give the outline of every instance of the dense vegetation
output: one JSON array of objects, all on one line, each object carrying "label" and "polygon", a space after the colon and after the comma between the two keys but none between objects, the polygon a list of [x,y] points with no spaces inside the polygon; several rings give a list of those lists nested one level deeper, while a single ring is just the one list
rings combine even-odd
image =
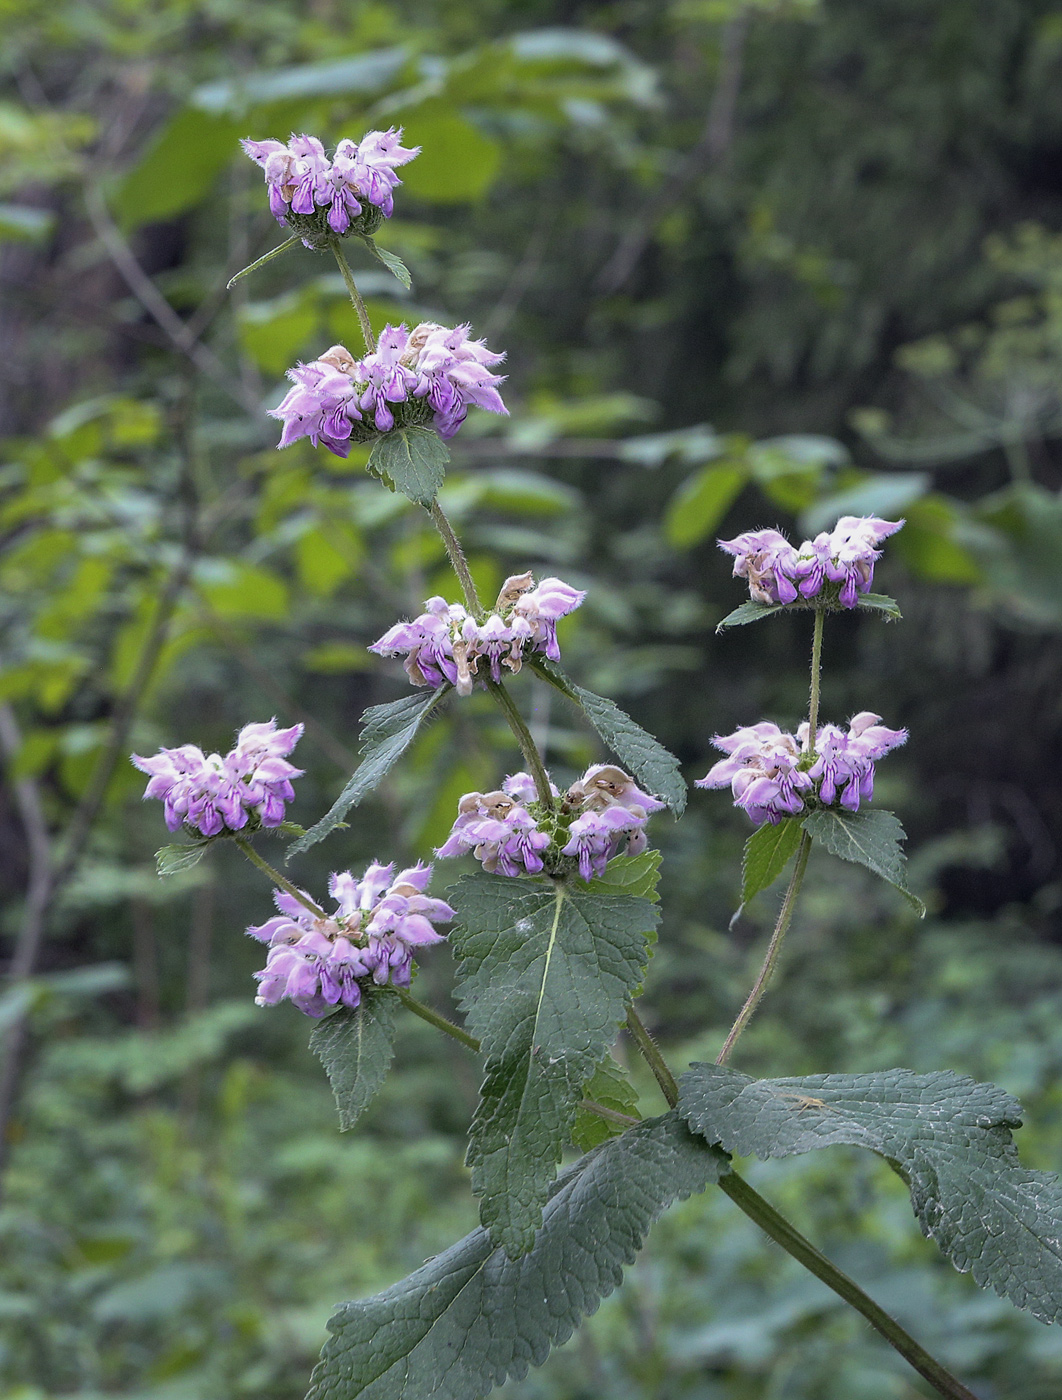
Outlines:
[{"label": "dense vegetation", "polygon": [[[466,318],[508,356],[510,419],[470,421],[455,446],[443,503],[462,528],[483,593],[527,565],[558,570],[590,595],[567,625],[579,681],[617,699],[701,777],[713,736],[764,714],[788,723],[802,711],[807,638],[800,623],[713,635],[735,594],[714,536],[766,523],[814,531],[846,510],[907,517],[879,582],[903,604],[903,629],[848,617],[830,629],[825,702],[835,715],[873,704],[913,736],[880,779],[911,835],[911,882],[931,905],[925,924],[853,868],[821,859],[767,1011],[742,1044],[741,1068],[756,1073],[944,1066],[1004,1085],[1026,1104],[1025,1160],[1052,1169],[1062,1157],[1058,831],[1062,510],[1056,440],[1062,426],[1061,10],[1044,0],[975,7],[961,0],[578,5],[105,4],[5,5],[0,208],[4,396],[0,405],[0,895],[12,982],[0,1005],[5,1047],[0,1374],[18,1397],[299,1394],[332,1304],[407,1273],[475,1220],[461,1151],[477,1088],[474,1066],[418,1025],[400,1044],[398,1069],[354,1135],[338,1136],[330,1092],[295,1011],[250,1004],[257,953],[241,930],[267,916],[268,890],[228,847],[167,882],[154,874],[164,830],[125,754],[188,741],[223,750],[248,718],[307,722],[296,820],[315,820],[355,766],[363,707],[404,693],[397,665],[377,665],[364,646],[450,578],[442,548],[418,509],[367,479],[357,449],[345,462],[302,444],[278,456],[272,419],[286,367],[355,332],[334,265],[300,249],[225,290],[228,277],[280,239],[237,138],[313,130],[330,140],[394,121],[423,148],[381,241],[411,267],[412,293],[367,259],[357,270],[374,321]],[[507,1393],[529,1397],[890,1397],[924,1393],[899,1362],[711,1193],[668,1215],[626,1285],[563,1352]],[[892,1174],[839,1147],[827,1155],[749,1169],[819,1243],[985,1396],[1047,1398],[1062,1379],[1062,1345],[1050,1331],[959,1277],[923,1242]],[[762,952],[770,900],[731,929],[744,827],[725,801],[700,796],[679,826],[658,818],[667,904],[646,1001],[676,1055],[712,1058]],[[347,829],[301,858],[297,878],[320,889],[329,869],[391,854],[414,859],[445,838],[459,794],[492,785],[516,752],[485,696],[438,721]],[[556,773],[569,780],[599,754],[594,737],[541,686],[530,703]],[[434,956],[418,987],[445,1006],[449,960]]]}]

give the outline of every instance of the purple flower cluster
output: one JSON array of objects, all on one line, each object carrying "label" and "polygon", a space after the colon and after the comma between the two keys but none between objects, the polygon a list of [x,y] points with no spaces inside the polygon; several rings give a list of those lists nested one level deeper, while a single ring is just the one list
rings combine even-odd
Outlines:
[{"label": "purple flower cluster", "polygon": [[[561,872],[567,863],[561,857],[577,860],[580,875],[586,881],[602,873],[608,861],[620,854],[639,855],[648,845],[644,829],[650,814],[663,808],[664,803],[640,790],[632,777],[616,766],[599,764],[593,766],[569,789],[556,812],[547,813],[538,802],[534,780],[525,772],[506,777],[501,790],[483,794],[475,791],[462,797],[449,839],[436,853],[441,859],[473,853],[486,870],[509,876]],[[560,795],[551,783],[554,798]]]},{"label": "purple flower cluster", "polygon": [[404,325],[384,327],[377,349],[357,361],[343,345],[333,346],[319,358],[288,371],[294,386],[271,415],[284,423],[280,444],[283,449],[304,436],[343,458],[349,454],[351,441],[366,441],[397,426],[415,426],[429,421],[445,440],[455,436],[471,405],[504,415],[508,412],[496,388],[505,378],[491,372],[505,357],[488,349],[483,341],[471,340],[469,325],[448,328],[426,321],[408,331]]},{"label": "purple flower cluster", "polygon": [[870,591],[875,561],[880,557],[882,541],[902,527],[904,521],[888,522],[875,517],[843,516],[831,532],[823,532],[796,548],[774,529],[744,533],[729,541],[719,540],[720,547],[734,557],[734,576],[747,579],[752,600],[766,604],[789,604],[818,597],[828,585],[835,585],[837,601],[845,608],[855,608],[860,595]]},{"label": "purple flower cluster", "polygon": [[864,711],[851,719],[847,731],[827,723],[818,730],[812,751],[808,723],[801,724],[794,737],[768,721],[737,730],[733,735],[713,738],[714,745],[726,754],[696,786],[704,788],[723,788],[730,784],[736,805],[744,809],[756,826],[803,814],[811,801],[856,812],[862,800],[869,801],[873,796],[874,762],[907,740],[907,730],[891,730],[881,725],[879,715]]},{"label": "purple flower cluster", "polygon": [[551,576],[535,584],[530,571],[506,579],[493,610],[479,622],[459,603],[448,603],[439,595],[426,600],[424,613],[411,621],[396,624],[368,649],[383,656],[405,656],[405,668],[413,684],[437,687],[449,681],[462,696],[471,693],[482,657],[494,682],[500,681],[503,667],[516,674],[521,668],[525,652],[542,652],[550,659],[559,661],[560,653],[556,635],[556,622],[581,604],[586,594]]},{"label": "purple flower cluster", "polygon": [[371,864],[359,881],[348,871],[330,876],[329,891],[337,906],[332,915],[316,915],[287,892],[277,891],[274,897],[281,914],[246,930],[249,935],[270,946],[265,969],[255,974],[259,984],[257,1005],[273,1005],[288,997],[305,1014],[319,1018],[338,1002],[353,1009],[361,1003],[360,979],[371,978],[376,985],[408,986],[411,979],[413,949],[444,940],[432,924],[453,919],[455,913],[446,902],[426,895],[432,867],[419,864],[395,874],[393,865]]},{"label": "purple flower cluster", "polygon": [[417,156],[420,147],[408,149],[401,147],[402,130],[371,131],[358,142],[341,139],[331,160],[317,137],[293,134],[287,144],[274,140],[240,142],[245,152],[263,169],[267,185],[270,210],[280,223],[292,227],[308,246],[314,246],[316,234],[345,235],[368,205],[377,225],[380,217],[390,217],[393,211],[393,189],[401,183],[394,170]]},{"label": "purple flower cluster", "polygon": [[153,757],[131,756],[133,764],[150,778],[143,797],[163,800],[167,827],[174,832],[183,825],[203,836],[215,836],[225,830],[239,831],[255,820],[263,827],[276,827],[284,820],[285,804],[295,796],[291,780],[303,774],[286,760],[303,733],[302,724],[278,730],[274,718],[268,722],[247,724],[240,730],[234,748],[223,757],[215,753],[206,755],[194,744],[161,750]]}]

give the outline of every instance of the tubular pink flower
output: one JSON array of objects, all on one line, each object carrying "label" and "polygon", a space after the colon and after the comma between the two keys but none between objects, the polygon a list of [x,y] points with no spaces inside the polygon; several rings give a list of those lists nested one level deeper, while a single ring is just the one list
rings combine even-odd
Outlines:
[{"label": "tubular pink flower", "polygon": [[811,600],[820,595],[827,584],[836,585],[836,599],[845,609],[857,606],[859,596],[871,590],[874,564],[881,555],[880,544],[903,526],[904,521],[890,522],[874,517],[842,517],[831,532],[823,532],[796,549],[776,530],[748,532],[728,541],[719,540],[719,546],[735,557],[734,575],[748,580],[751,599],[764,604],[782,605]]}]

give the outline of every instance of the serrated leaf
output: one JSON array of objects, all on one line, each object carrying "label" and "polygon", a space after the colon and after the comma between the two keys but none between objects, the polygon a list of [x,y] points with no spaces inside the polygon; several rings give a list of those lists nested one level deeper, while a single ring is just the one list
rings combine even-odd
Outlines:
[{"label": "serrated leaf", "polygon": [[428,693],[406,696],[396,701],[372,707],[365,711],[360,747],[363,760],[325,816],[295,841],[289,851],[287,859],[303,852],[321,840],[342,823],[348,811],[363,800],[379,783],[410,744],[430,713],[449,690],[449,685]]},{"label": "serrated leaf", "polygon": [[653,1220],[670,1204],[704,1189],[729,1170],[725,1156],[691,1135],[673,1112],[638,1126],[583,1157],[555,1182],[531,1253],[513,1262],[479,1228],[391,1288],[372,1297],[342,1305],[328,1324],[330,1333],[306,1400],[478,1400],[510,1377],[523,1378],[531,1365],[540,1365],[621,1282],[623,1268],[633,1261]]},{"label": "serrated leaf", "polygon": [[537,656],[528,663],[536,672],[582,709],[604,742],[652,795],[659,796],[678,816],[684,811],[687,798],[687,786],[681,775],[678,761],[659,741],[642,729],[612,701],[576,685],[555,665]]},{"label": "serrated leaf", "polygon": [[160,878],[171,877],[191,869],[199,863],[205,853],[208,842],[192,844],[172,844],[160,848],[155,855],[157,873]]},{"label": "serrated leaf", "polygon": [[513,1258],[530,1248],[587,1079],[611,1043],[644,976],[649,951],[646,930],[654,930],[659,914],[649,901],[625,895],[606,894],[558,881],[533,881],[483,874],[463,878],[448,894],[457,916],[449,941],[459,964],[457,995],[470,1030],[479,1038],[487,1061],[481,1099],[473,1121],[468,1154],[474,1192],[482,1198],[481,1221]]},{"label": "serrated leaf", "polygon": [[379,477],[392,489],[396,489],[418,504],[429,506],[443,483],[449,451],[437,432],[427,427],[414,426],[394,429],[375,440],[368,462],[368,470]]},{"label": "serrated leaf", "polygon": [[321,1060],[331,1085],[339,1114],[341,1132],[351,1129],[383,1083],[393,1057],[394,1017],[393,994],[365,991],[360,1005],[355,1009],[342,1008],[319,1023],[310,1036],[309,1047]]},{"label": "serrated leaf", "polygon": [[742,604],[722,619],[715,628],[717,634],[730,627],[745,625],[755,622],[772,615],[784,609],[786,605],[779,604],[775,605],[765,604],[749,601]]},{"label": "serrated leaf", "polygon": [[801,835],[801,823],[795,818],[786,818],[774,825],[764,824],[749,837],[745,846],[742,867],[742,906],[746,905],[756,894],[769,887],[781,873],[799,846]]},{"label": "serrated leaf", "polygon": [[896,601],[887,595],[872,593],[867,593],[859,596],[857,607],[882,613],[887,621],[902,619],[902,614]]},{"label": "serrated leaf", "polygon": [[[629,1117],[640,1118],[637,1107],[638,1095],[625,1070],[610,1055],[606,1055],[584,1086],[583,1097]],[[622,1133],[625,1127],[581,1107],[576,1116],[572,1131],[572,1143],[582,1151],[588,1151],[605,1141]]]},{"label": "serrated leaf", "polygon": [[618,856],[609,861],[603,873],[590,882],[588,888],[605,893],[612,892],[638,896],[655,902],[659,900],[657,889],[660,877],[661,851],[648,849],[637,856]]},{"label": "serrated leaf", "polygon": [[721,1065],[695,1065],[681,1077],[679,1111],[693,1129],[729,1151],[766,1157],[788,1156],[839,1143],[863,1147],[882,1155],[894,1165],[910,1189],[914,1210],[924,1234],[935,1241],[956,1267],[1046,1322],[1062,1322],[1062,1186],[1055,1175],[1026,1169],[1021,1164],[1009,1129],[1021,1125],[1021,1105],[1002,1089],[945,1070],[923,1075],[902,1068],[862,1075],[823,1075],[757,1081]]},{"label": "serrated leaf", "polygon": [[925,904],[906,887],[906,859],[900,845],[906,836],[902,825],[893,813],[878,808],[852,813],[837,809],[823,809],[813,813],[803,820],[803,829],[829,852],[843,859],[863,865],[898,890],[924,918]]},{"label": "serrated leaf", "polygon": [[396,278],[407,290],[411,290],[412,286],[410,273],[402,260],[396,255],[378,246],[373,238],[365,236],[363,240],[371,252]]}]

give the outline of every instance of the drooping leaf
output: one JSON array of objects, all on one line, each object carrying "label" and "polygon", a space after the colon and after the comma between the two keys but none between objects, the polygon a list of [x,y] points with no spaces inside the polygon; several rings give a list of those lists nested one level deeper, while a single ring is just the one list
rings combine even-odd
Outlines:
[{"label": "drooping leaf", "polygon": [[574,684],[557,666],[537,656],[529,663],[535,671],[582,709],[599,735],[648,792],[659,797],[679,816],[686,806],[687,786],[681,775],[678,760],[652,736],[640,727],[612,701]]},{"label": "drooping leaf", "polygon": [[649,901],[626,895],[598,893],[577,882],[529,881],[484,874],[462,878],[448,896],[458,916],[450,941],[459,963],[458,997],[470,1030],[480,1039],[486,1062],[481,1098],[472,1126],[468,1157],[475,1193],[482,1197],[481,1218],[494,1240],[514,1257],[530,1248],[587,1078],[610,1046],[645,973],[650,945],[645,930],[654,930],[659,914]]},{"label": "drooping leaf", "polygon": [[301,853],[324,838],[342,822],[350,808],[361,802],[378,784],[410,744],[427,717],[449,690],[449,685],[430,692],[407,696],[393,702],[372,707],[365,712],[360,748],[364,758],[329,811],[291,846],[287,859]]},{"label": "drooping leaf", "polygon": [[749,601],[742,604],[727,615],[717,624],[716,629],[717,634],[730,627],[745,625],[756,622],[783,610],[785,606],[781,604],[773,605]]},{"label": "drooping leaf", "polygon": [[397,279],[409,291],[412,287],[411,276],[403,261],[396,255],[378,246],[373,238],[366,236],[363,241],[372,253]]},{"label": "drooping leaf", "polygon": [[414,502],[428,506],[436,495],[444,480],[449,451],[436,431],[429,428],[416,426],[396,429],[376,439],[368,463],[368,470],[381,478],[390,489],[397,489]]},{"label": "drooping leaf", "polygon": [[[626,1072],[611,1055],[605,1055],[582,1090],[584,1098],[629,1117],[640,1118],[637,1107],[638,1095]],[[625,1126],[611,1121],[589,1110],[579,1108],[572,1130],[572,1141],[581,1151],[588,1151],[611,1137],[617,1136],[625,1130]]]},{"label": "drooping leaf", "polygon": [[900,1069],[860,1075],[823,1075],[757,1081],[721,1065],[695,1065],[681,1078],[679,1111],[692,1128],[728,1151],[765,1157],[788,1156],[835,1144],[862,1146],[882,1155],[894,1165],[910,1189],[914,1211],[924,1233],[934,1240],[958,1269],[1046,1322],[1062,1322],[1062,1185],[1055,1175],[1026,1169],[1021,1164],[1009,1130],[1021,1124],[1021,1105],[1002,1089],[945,1070],[923,1075]]},{"label": "drooping leaf", "polygon": [[799,846],[801,835],[801,824],[796,818],[787,818],[774,825],[766,823],[758,828],[748,839],[745,846],[742,868],[742,906],[746,905],[756,894],[769,887],[781,873]]},{"label": "drooping leaf", "polygon": [[170,844],[159,849],[155,855],[157,873],[160,878],[167,878],[184,872],[193,868],[199,863],[206,851],[209,841],[205,841],[189,844]]},{"label": "drooping leaf", "polygon": [[899,620],[903,617],[897,602],[887,595],[872,593],[867,593],[859,596],[858,601],[858,607],[863,609],[877,612],[883,615],[886,621]]},{"label": "drooping leaf", "polygon": [[341,1306],[329,1323],[330,1337],[315,1370],[308,1400],[478,1400],[509,1377],[520,1378],[572,1335],[575,1329],[621,1282],[623,1268],[633,1261],[653,1220],[670,1204],[704,1189],[729,1170],[725,1156],[691,1135],[674,1113],[639,1125],[583,1157],[554,1184],[532,1252],[515,1261],[493,1247],[485,1230],[477,1229],[404,1280],[378,1295]]},{"label": "drooping leaf", "polygon": [[237,140],[243,133],[239,123],[226,116],[216,115],[192,108],[183,108],[165,125],[150,144],[137,164],[124,178],[115,193],[112,204],[116,218],[127,230],[150,222],[174,217],[203,199],[220,172],[235,159],[242,158]]},{"label": "drooping leaf", "polygon": [[904,828],[893,813],[878,808],[852,813],[837,809],[825,809],[814,812],[803,820],[803,828],[829,852],[843,859],[863,865],[898,890],[923,917],[925,913],[925,904],[906,887],[906,859],[900,844],[905,838]]},{"label": "drooping leaf", "polygon": [[618,856],[609,861],[603,873],[590,882],[589,889],[606,893],[623,893],[637,896],[656,902],[659,898],[657,887],[660,877],[661,852],[657,850],[647,850],[636,856]]},{"label": "drooping leaf", "polygon": [[334,1093],[342,1132],[352,1128],[382,1084],[393,1056],[394,1018],[393,994],[365,991],[360,1005],[355,1009],[342,1008],[319,1023],[311,1034],[309,1046],[322,1062]]}]

